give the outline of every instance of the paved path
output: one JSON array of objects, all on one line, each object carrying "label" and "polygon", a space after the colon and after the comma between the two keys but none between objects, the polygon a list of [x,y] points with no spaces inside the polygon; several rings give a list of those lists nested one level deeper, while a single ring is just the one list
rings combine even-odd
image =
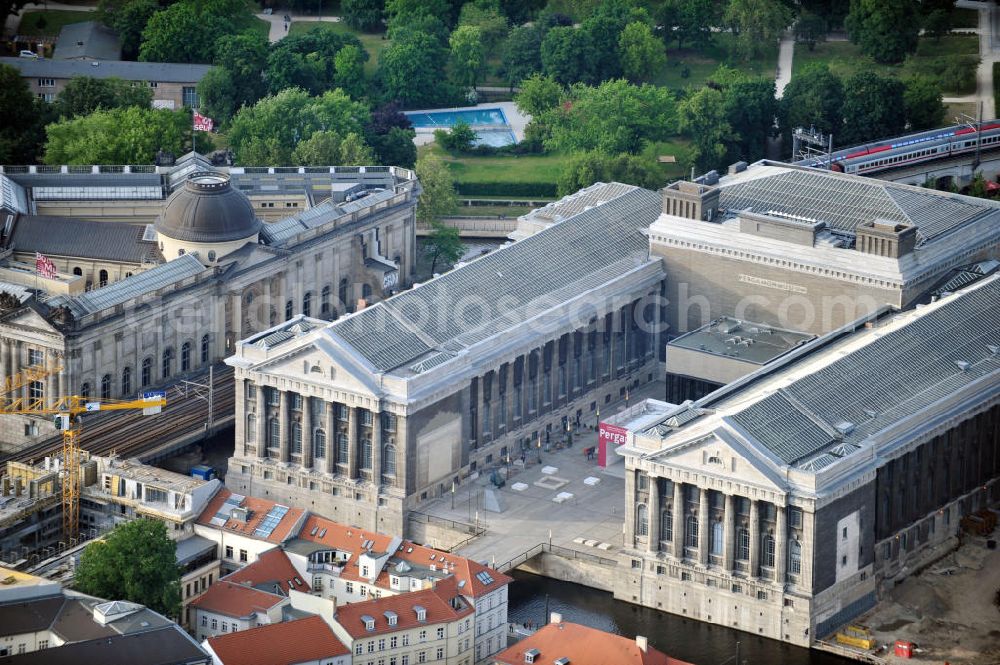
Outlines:
[{"label": "paved path", "polygon": [[289,24],[285,22],[284,17],[289,16],[292,22],[338,22],[341,20],[339,16],[319,16],[298,14],[282,10],[278,10],[275,14],[256,14],[256,17],[269,23],[269,31],[268,38],[271,43],[277,42],[288,34],[288,30]]},{"label": "paved path", "polygon": [[59,10],[89,12],[93,12],[97,10],[97,4],[95,1],[93,5],[73,5],[54,2],[49,2],[45,3],[27,3],[22,9],[7,16],[4,27],[4,35],[15,35],[23,13],[30,11],[49,10]]},{"label": "paved path", "polygon": [[972,0],[958,0],[956,7],[979,10],[979,26],[973,30],[961,30],[961,32],[973,32],[979,35],[980,45],[980,63],[976,75],[977,80],[976,93],[968,95],[942,98],[945,103],[959,103],[982,104],[982,119],[994,119],[997,113],[993,93],[993,63],[1000,61],[1000,39],[997,38],[1000,16],[995,3]]},{"label": "paved path", "polygon": [[790,29],[783,34],[780,42],[776,75],[776,98],[780,99],[787,84],[791,81],[793,66],[794,48],[795,44],[794,35]]}]

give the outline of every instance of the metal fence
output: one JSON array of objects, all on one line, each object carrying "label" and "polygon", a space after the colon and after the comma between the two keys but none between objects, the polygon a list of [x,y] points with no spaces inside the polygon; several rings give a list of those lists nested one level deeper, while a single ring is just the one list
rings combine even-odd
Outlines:
[{"label": "metal fence", "polygon": [[543,542],[529,549],[504,563],[494,566],[499,572],[508,572],[538,555],[544,553],[552,554],[565,559],[584,561],[604,566],[617,566],[619,561],[597,555]]}]

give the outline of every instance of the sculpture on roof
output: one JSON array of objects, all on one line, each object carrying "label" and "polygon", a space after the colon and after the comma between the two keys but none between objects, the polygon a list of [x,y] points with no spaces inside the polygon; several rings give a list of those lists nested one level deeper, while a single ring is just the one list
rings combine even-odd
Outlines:
[{"label": "sculpture on roof", "polygon": [[[60,327],[67,328],[72,326],[75,321],[75,317],[67,305],[62,305],[50,311],[49,318],[52,323]],[[0,294],[0,299],[1,299],[4,294]]]},{"label": "sculpture on roof", "polygon": [[0,311],[7,311],[20,306],[20,300],[13,294],[7,291],[2,291],[0,294]]}]

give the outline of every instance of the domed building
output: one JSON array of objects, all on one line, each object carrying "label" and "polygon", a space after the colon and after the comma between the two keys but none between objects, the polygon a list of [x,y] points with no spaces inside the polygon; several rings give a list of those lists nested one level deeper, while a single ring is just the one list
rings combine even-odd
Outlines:
[{"label": "domed building", "polygon": [[216,172],[195,172],[167,200],[154,225],[161,252],[168,261],[186,254],[193,254],[206,266],[215,264],[219,259],[249,243],[257,243],[262,223],[257,217],[248,196],[232,187],[229,175]]}]

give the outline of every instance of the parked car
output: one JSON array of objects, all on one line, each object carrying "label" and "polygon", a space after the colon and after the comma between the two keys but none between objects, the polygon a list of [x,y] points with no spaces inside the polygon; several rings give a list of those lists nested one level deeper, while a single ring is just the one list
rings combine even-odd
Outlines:
[{"label": "parked car", "polygon": [[41,57],[38,54],[30,50],[20,50],[19,57],[37,59]]}]

